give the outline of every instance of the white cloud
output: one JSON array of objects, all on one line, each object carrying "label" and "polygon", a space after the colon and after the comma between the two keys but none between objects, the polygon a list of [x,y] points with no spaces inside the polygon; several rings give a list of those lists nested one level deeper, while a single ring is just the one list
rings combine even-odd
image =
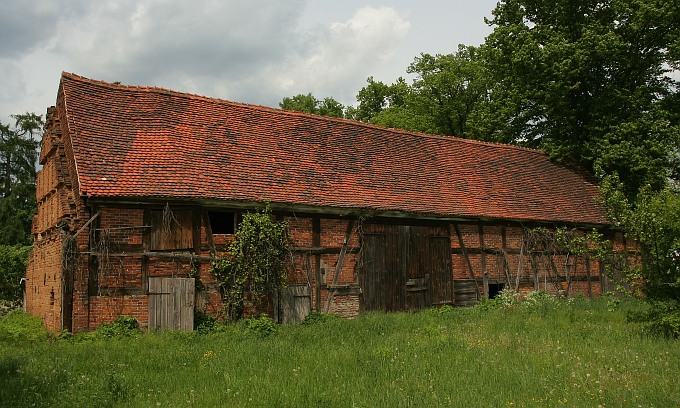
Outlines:
[{"label": "white cloud", "polygon": [[303,93],[312,92],[318,97],[332,96],[337,99],[352,102],[354,96],[375,67],[388,62],[393,57],[395,49],[408,34],[411,24],[402,18],[394,9],[386,7],[375,8],[371,7],[360,8],[348,21],[331,23],[324,30],[318,29],[316,38],[310,42],[310,48],[306,54],[300,55],[288,62],[286,69],[275,74],[277,91],[285,96]]},{"label": "white cloud", "polygon": [[[158,86],[243,102],[275,106],[285,96],[311,92],[319,98],[331,96],[345,104],[354,103],[356,94],[369,75],[389,82],[404,74],[407,65],[418,52],[427,50],[438,40],[449,38],[441,31],[449,27],[436,22],[438,16],[454,14],[445,12],[445,7],[460,10],[463,4],[431,0],[430,7],[416,6],[409,0],[394,0],[385,8],[379,0],[344,0],[340,2],[324,0],[197,0],[192,2],[177,0],[109,0],[101,3],[88,0],[0,0],[0,102],[0,115],[29,111],[44,113],[47,106],[54,104],[60,72],[65,70],[92,78],[131,84]],[[423,20],[426,27],[437,26],[436,35],[415,38],[423,29]]]}]

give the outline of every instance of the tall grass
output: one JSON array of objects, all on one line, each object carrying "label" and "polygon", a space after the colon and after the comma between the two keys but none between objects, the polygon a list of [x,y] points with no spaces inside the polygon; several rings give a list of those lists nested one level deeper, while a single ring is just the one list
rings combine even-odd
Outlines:
[{"label": "tall grass", "polygon": [[643,336],[635,326],[625,322],[625,311],[643,306],[627,301],[612,311],[605,301],[575,301],[487,310],[481,308],[428,310],[417,313],[365,314],[354,320],[334,319],[311,325],[284,326],[270,336],[259,336],[232,326],[215,334],[150,333],[129,337],[47,340],[41,335],[12,336],[5,334],[21,320],[32,320],[24,315],[0,319],[0,404],[7,406],[221,406],[288,407],[311,406],[349,407],[524,406],[632,406],[680,406],[680,390],[676,384],[680,369],[680,342]]}]

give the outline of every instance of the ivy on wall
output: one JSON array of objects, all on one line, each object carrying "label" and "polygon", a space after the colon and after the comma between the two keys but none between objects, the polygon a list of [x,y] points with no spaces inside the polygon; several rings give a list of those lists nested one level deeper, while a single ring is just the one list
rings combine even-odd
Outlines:
[{"label": "ivy on wall", "polygon": [[235,238],[228,248],[228,255],[220,260],[212,261],[212,271],[218,281],[218,285],[227,314],[233,320],[239,320],[243,315],[246,295],[255,315],[268,295],[274,293],[286,286],[287,270],[291,262],[291,245],[288,232],[288,222],[274,220],[268,207],[261,211],[243,214],[243,219],[235,233]]}]

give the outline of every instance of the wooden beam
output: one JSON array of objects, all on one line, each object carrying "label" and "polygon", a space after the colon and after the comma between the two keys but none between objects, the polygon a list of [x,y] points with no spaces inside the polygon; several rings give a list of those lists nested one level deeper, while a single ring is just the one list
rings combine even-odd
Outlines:
[{"label": "wooden beam", "polygon": [[488,300],[489,289],[488,284],[488,274],[486,262],[486,254],[484,238],[484,234],[483,225],[478,224],[478,233],[480,245],[481,253],[481,262],[483,278],[484,296]]},{"label": "wooden beam", "polygon": [[[343,263],[347,250],[348,245],[350,240],[354,225],[354,219],[350,219],[348,222],[345,236],[343,244],[342,249],[339,256],[332,282],[333,285],[337,285],[340,273],[342,269]],[[332,302],[332,300],[335,294],[335,290],[331,290],[327,299],[324,309],[324,313],[328,313]]]},{"label": "wooden beam", "polygon": [[[463,241],[462,235],[459,228],[457,224],[453,224],[455,232],[456,232],[460,247],[463,255],[468,267],[469,273],[471,279],[476,280],[474,273],[465,245]],[[478,299],[481,299],[481,294],[477,285],[475,285]]]},{"label": "wooden beam", "polygon": [[71,237],[74,239],[86,228],[96,219],[100,216],[101,211],[97,211],[79,230]]},{"label": "wooden beam", "polygon": [[[315,289],[314,293],[315,301],[315,310],[320,313],[321,309],[321,282],[322,278],[321,273],[321,252],[316,252],[314,263]],[[320,247],[321,224],[319,216],[315,216],[312,220],[312,246],[316,248]]]}]

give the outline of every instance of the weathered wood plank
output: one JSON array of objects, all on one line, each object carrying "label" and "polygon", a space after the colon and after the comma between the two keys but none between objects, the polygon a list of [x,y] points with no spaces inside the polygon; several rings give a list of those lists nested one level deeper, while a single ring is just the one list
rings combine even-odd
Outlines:
[{"label": "weathered wood plank", "polygon": [[[459,228],[457,224],[453,224],[459,243],[461,249],[469,271],[470,279],[475,279],[475,274],[465,246],[462,235]],[[475,285],[478,297],[481,298],[481,294],[479,288]],[[454,285],[455,287],[455,282]]]},{"label": "weathered wood plank", "polygon": [[[354,219],[350,219],[347,225],[345,236],[341,252],[340,252],[334,275],[333,274],[332,283],[337,284],[342,268],[344,259],[346,254],[348,245],[350,240],[354,225]],[[324,313],[328,313],[334,297],[335,293],[331,290],[327,299],[324,309]]]}]

